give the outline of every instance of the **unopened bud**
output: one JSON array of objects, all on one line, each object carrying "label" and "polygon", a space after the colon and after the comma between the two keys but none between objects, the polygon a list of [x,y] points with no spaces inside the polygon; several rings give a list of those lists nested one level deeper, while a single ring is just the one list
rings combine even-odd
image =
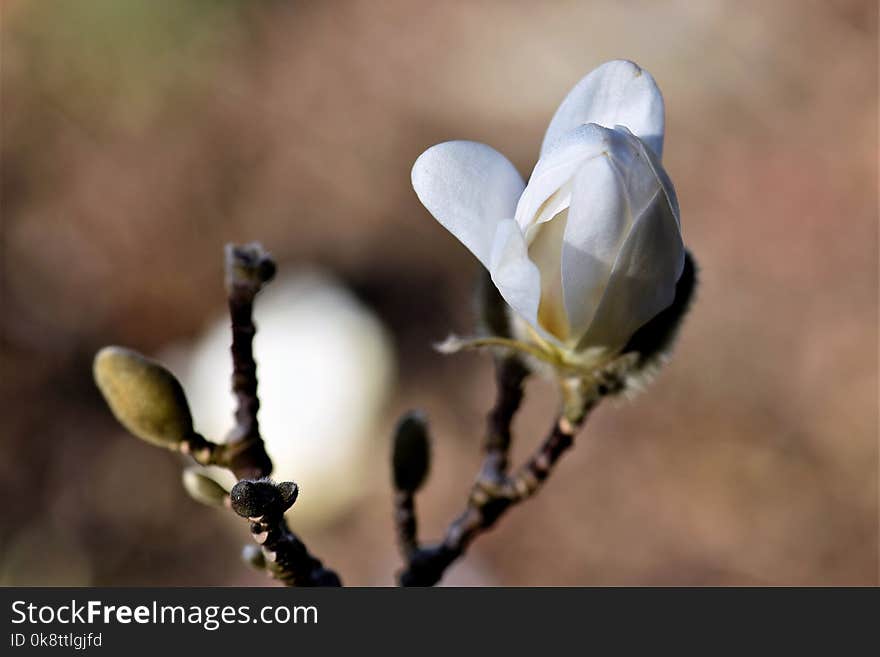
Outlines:
[{"label": "unopened bud", "polygon": [[284,512],[291,507],[295,502],[298,496],[299,490],[297,484],[293,482],[281,482],[277,485],[277,489],[281,497],[281,501]]},{"label": "unopened bud", "polygon": [[399,490],[411,493],[417,491],[424,481],[430,467],[430,448],[425,417],[420,412],[410,412],[401,418],[395,430],[393,445],[392,464],[394,485]]},{"label": "unopened bud", "polygon": [[223,506],[228,496],[228,492],[223,486],[210,476],[205,468],[195,466],[184,469],[182,477],[183,486],[192,498],[201,503],[210,506]]},{"label": "unopened bud", "polygon": [[132,434],[152,444],[174,449],[193,433],[192,419],[183,389],[175,377],[161,365],[130,349],[113,346],[101,349],[96,355],[93,366],[94,379],[105,400],[116,418]]}]

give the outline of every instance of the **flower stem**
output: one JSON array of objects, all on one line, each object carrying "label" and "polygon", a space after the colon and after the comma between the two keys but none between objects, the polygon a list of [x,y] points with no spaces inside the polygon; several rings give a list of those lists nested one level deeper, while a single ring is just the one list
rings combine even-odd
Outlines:
[{"label": "flower stem", "polygon": [[[575,395],[567,394],[565,408],[538,449],[513,476],[507,474],[511,434],[510,425],[523,399],[523,384],[528,372],[516,359],[508,357],[496,359],[496,379],[498,398],[488,418],[488,429],[484,445],[484,460],[479,474],[472,488],[464,510],[449,526],[442,541],[434,545],[418,546],[414,532],[406,538],[411,541],[403,551],[407,564],[398,577],[401,586],[432,586],[440,581],[447,568],[461,556],[476,537],[493,526],[510,508],[534,495],[550,475],[559,459],[573,444],[574,438],[595,403],[584,401],[580,409],[575,409]],[[413,528],[415,523],[413,510]]]},{"label": "flower stem", "polygon": [[257,389],[258,385],[256,363],[253,356],[253,340],[256,330],[252,317],[254,299],[265,283],[271,280],[275,272],[275,263],[257,242],[241,246],[231,244],[226,246],[226,283],[232,334],[231,354],[233,362],[232,390],[238,404],[235,413],[236,425],[227,437],[224,450],[229,467],[239,479],[269,476],[272,470],[272,463],[265,451],[258,424],[257,415],[260,405]]}]

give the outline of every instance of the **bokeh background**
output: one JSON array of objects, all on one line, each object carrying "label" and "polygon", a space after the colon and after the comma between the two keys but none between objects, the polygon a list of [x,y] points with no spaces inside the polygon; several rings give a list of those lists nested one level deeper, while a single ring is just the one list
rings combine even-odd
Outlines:
[{"label": "bokeh background", "polygon": [[[655,385],[634,402],[601,407],[541,494],[510,514],[449,573],[448,583],[522,585],[878,584],[877,2],[869,1],[478,2],[186,0],[4,0],[2,6],[2,361],[0,365],[0,584],[251,585],[267,583],[237,560],[247,532],[244,522],[191,501],[179,485],[181,460],[127,436],[106,410],[91,380],[91,356],[104,343],[124,344],[163,358],[184,378],[223,310],[222,247],[228,241],[260,240],[278,257],[282,272],[319,271],[344,306],[369,324],[375,369],[320,360],[274,388],[272,407],[288,406],[290,433],[272,439],[322,447],[290,467],[319,482],[305,487],[291,519],[311,548],[354,585],[390,584],[399,563],[393,542],[388,468],[389,430],[402,410],[420,406],[433,420],[435,468],[420,503],[424,536],[436,538],[460,507],[478,465],[480,433],[493,395],[491,361],[484,355],[439,356],[429,346],[450,331],[469,332],[476,261],[422,209],[408,182],[411,163],[429,145],[456,137],[490,143],[528,175],[554,108],[579,78],[608,58],[632,58],[654,74],[668,103],[665,161],[681,200],[685,238],[701,265],[701,287],[673,359]],[[517,457],[528,454],[550,422],[555,403],[553,388],[535,381],[515,426]],[[295,412],[304,390],[326,390],[332,409],[302,431]],[[333,433],[351,409],[343,388],[373,396],[344,440]],[[313,338],[290,336],[300,353],[335,353],[319,322]],[[340,339],[358,354],[357,330]],[[349,453],[331,468],[322,459]],[[287,300],[301,303],[295,284]]]}]

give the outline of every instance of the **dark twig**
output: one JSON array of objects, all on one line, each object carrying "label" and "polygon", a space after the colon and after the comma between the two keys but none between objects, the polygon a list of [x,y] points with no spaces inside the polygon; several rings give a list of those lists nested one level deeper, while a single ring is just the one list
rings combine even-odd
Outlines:
[{"label": "dark twig", "polygon": [[260,404],[257,392],[256,364],[253,355],[252,345],[256,329],[252,319],[253,302],[257,294],[265,283],[273,278],[275,271],[275,263],[257,242],[241,246],[229,244],[226,248],[226,284],[232,332],[231,352],[233,363],[232,389],[237,401],[235,415],[236,425],[227,438],[224,450],[228,466],[240,479],[265,477],[271,473],[272,463],[265,451],[259,429],[257,414]]},{"label": "dark twig", "polygon": [[[415,541],[415,533],[406,536],[413,544],[401,543],[407,566],[399,575],[400,586],[432,586],[439,581],[448,567],[463,554],[472,541],[480,534],[489,529],[511,507],[536,493],[547,478],[560,457],[573,443],[574,436],[582,425],[593,404],[585,404],[579,394],[570,394],[563,413],[558,417],[546,439],[528,461],[512,477],[507,474],[509,449],[511,441],[511,422],[522,401],[524,381],[529,371],[517,360],[510,357],[496,359],[496,381],[498,392],[496,403],[488,417],[488,429],[484,447],[484,459],[480,472],[468,498],[465,510],[450,524],[442,541],[437,544],[421,547]],[[402,512],[398,502],[397,513],[398,522],[405,520],[415,526],[414,506],[409,507],[412,519]],[[398,536],[403,534],[399,523]]]},{"label": "dark twig", "polygon": [[414,491],[395,490],[394,495],[394,522],[398,547],[404,559],[410,560],[419,548],[418,541],[418,528],[417,517],[415,509]]},{"label": "dark twig", "polygon": [[498,519],[510,508],[528,498],[538,491],[560,457],[573,443],[574,437],[581,424],[572,424],[562,416],[554,425],[549,434],[537,451],[516,474],[499,485],[486,486],[484,482],[478,479],[469,496],[465,511],[451,523],[442,542],[435,545],[418,548],[411,556],[404,571],[398,576],[401,586],[431,586],[437,583],[450,565],[461,556],[476,537],[493,526]]},{"label": "dark twig", "polygon": [[298,492],[297,485],[291,482],[274,483],[265,479],[255,480],[244,480],[237,483],[230,493],[230,504],[235,513],[250,520],[250,528],[253,539],[261,547],[266,569],[277,579],[289,586],[341,586],[341,581],[336,573],[324,567],[321,561],[309,553],[305,545],[289,528],[283,515],[295,502]]},{"label": "dark twig", "polygon": [[586,412],[579,422],[573,423],[563,416],[558,419],[548,436],[540,447],[509,481],[512,503],[520,502],[530,497],[537,492],[551,473],[557,461],[573,444],[575,436],[586,417]]},{"label": "dark twig", "polygon": [[288,586],[342,586],[336,573],[325,568],[320,560],[310,554],[305,545],[288,527],[283,515],[296,501],[298,490],[293,482],[272,483],[267,478],[274,468],[260,435],[257,414],[260,406],[255,362],[252,347],[256,329],[252,317],[254,299],[265,283],[273,278],[276,264],[257,242],[242,246],[226,245],[226,284],[232,332],[231,352],[233,363],[232,389],[237,401],[235,416],[236,424],[224,445],[214,445],[208,441],[191,447],[193,456],[204,455],[207,461],[226,465],[240,480],[230,492],[231,507],[237,514],[250,520],[251,535],[262,550],[266,570]]},{"label": "dark twig", "polygon": [[257,242],[242,246],[227,244],[225,251],[225,274],[232,333],[231,354],[233,363],[232,388],[237,404],[235,415],[236,424],[222,444],[215,443],[194,432],[181,443],[180,450],[202,465],[215,465],[231,469],[238,479],[259,478],[271,475],[272,463],[265,450],[259,430],[257,415],[260,406],[255,362],[253,354],[253,339],[257,331],[252,318],[254,299],[263,286],[274,276],[275,263]]},{"label": "dark twig", "polygon": [[484,459],[480,479],[489,482],[502,483],[508,468],[508,458],[511,441],[511,427],[512,421],[522,402],[524,392],[523,386],[529,371],[518,358],[510,356],[498,356],[495,361],[495,371],[497,395],[495,404],[487,418],[487,429],[484,445]]}]

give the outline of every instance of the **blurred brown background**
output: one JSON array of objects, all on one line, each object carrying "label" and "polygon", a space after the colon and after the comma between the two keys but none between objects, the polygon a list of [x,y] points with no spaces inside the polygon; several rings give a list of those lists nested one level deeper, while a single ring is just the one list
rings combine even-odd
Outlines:
[{"label": "blurred brown background", "polygon": [[[701,265],[701,288],[673,360],[655,385],[633,403],[601,407],[544,491],[481,539],[447,580],[459,584],[549,585],[572,584],[878,584],[877,4],[871,1],[807,2],[301,2],[217,0],[2,1],[2,412],[0,418],[0,584],[195,585],[266,583],[238,562],[245,524],[190,501],[180,487],[178,459],[131,438],[114,422],[91,382],[91,358],[99,346],[118,342],[154,354],[170,343],[195,339],[223,307],[221,246],[228,241],[261,240],[286,267],[314,262],[335,272],[385,323],[396,345],[397,382],[369,448],[357,503],[302,536],[350,584],[389,584],[398,563],[390,518],[386,432],[402,409],[417,405],[430,413],[436,438],[434,472],[420,500],[424,536],[436,537],[460,507],[478,463],[479,438],[492,395],[490,360],[484,355],[439,356],[429,346],[451,330],[470,330],[469,293],[477,262],[423,210],[409,184],[409,168],[422,149],[456,137],[486,142],[504,152],[527,176],[554,108],[578,79],[606,59],[631,58],[654,74],[668,103],[665,161],[681,200],[685,238]],[[524,455],[544,431],[555,403],[551,387],[533,382],[517,431],[517,455]]]}]

